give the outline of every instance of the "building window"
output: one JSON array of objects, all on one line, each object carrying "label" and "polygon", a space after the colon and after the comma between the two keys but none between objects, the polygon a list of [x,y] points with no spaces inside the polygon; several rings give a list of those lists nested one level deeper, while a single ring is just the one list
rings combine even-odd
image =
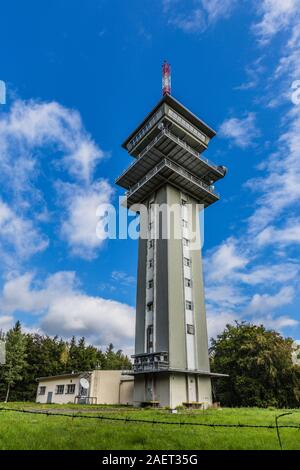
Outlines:
[{"label": "building window", "polygon": [[187,301],[185,302],[186,306],[187,311],[188,310],[192,310],[193,308],[192,302],[191,301]]},{"label": "building window", "polygon": [[188,247],[189,245],[189,240],[185,238],[183,238],[183,246]]},{"label": "building window", "polygon": [[149,240],[149,248],[153,248],[154,244],[154,242],[151,238],[151,240]]},{"label": "building window", "polygon": [[181,205],[184,206],[186,206],[187,202],[186,200],[182,199],[181,201]]},{"label": "building window", "polygon": [[187,334],[195,335],[193,334],[195,334],[195,330],[194,325],[189,324],[185,325],[187,326]]},{"label": "building window", "polygon": [[188,267],[192,266],[191,265],[191,260],[190,259],[185,257],[184,260],[184,265]]},{"label": "building window", "polygon": [[150,259],[149,262],[149,268],[153,268],[153,259]]},{"label": "building window", "polygon": [[151,231],[153,227],[153,222],[150,222],[149,225],[149,231]]},{"label": "building window", "polygon": [[187,278],[184,279],[185,283],[185,287],[192,287],[192,283],[191,279]]},{"label": "building window", "polygon": [[186,220],[182,219],[182,227],[184,228],[188,228],[188,222]]},{"label": "building window", "polygon": [[64,385],[58,385],[57,384],[55,393],[58,394],[63,394],[64,392]]},{"label": "building window", "polygon": [[149,353],[153,352],[153,325],[149,325],[147,328],[147,352]]},{"label": "building window", "polygon": [[75,392],[75,384],[68,384],[67,387],[66,394],[74,394]]},{"label": "building window", "polygon": [[39,395],[45,395],[46,391],[46,386],[40,386],[39,389]]},{"label": "building window", "polygon": [[153,288],[153,280],[149,280],[148,283],[148,287],[149,289]]},{"label": "building window", "polygon": [[151,302],[147,304],[147,311],[149,312],[153,311],[153,303]]}]

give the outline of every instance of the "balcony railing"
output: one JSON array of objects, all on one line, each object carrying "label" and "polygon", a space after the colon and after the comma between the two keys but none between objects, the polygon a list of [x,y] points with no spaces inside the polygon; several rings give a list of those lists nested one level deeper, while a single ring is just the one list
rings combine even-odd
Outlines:
[{"label": "balcony railing", "polygon": [[146,372],[153,371],[168,370],[169,366],[168,353],[166,352],[158,353],[148,353],[141,355],[134,356],[134,361],[133,372]]},{"label": "balcony railing", "polygon": [[222,173],[222,171],[220,171],[220,168],[208,159],[204,157],[200,153],[196,151],[185,142],[168,130],[164,129],[162,132],[172,140],[186,150],[214,169]]},{"label": "balcony railing", "polygon": [[136,165],[141,158],[151,150],[162,137],[166,136],[178,145],[184,149],[188,152],[196,157],[203,162],[208,165],[215,170],[221,173],[223,173],[218,166],[213,163],[208,159],[204,157],[196,151],[185,142],[168,130],[168,129],[164,128],[147,146],[136,158],[134,162],[126,169],[125,169],[117,179],[118,180],[123,176],[132,168]]},{"label": "balcony railing", "polygon": [[165,166],[169,167],[181,175],[197,185],[215,196],[219,197],[219,194],[211,187],[207,185],[202,181],[191,174],[180,166],[176,164],[165,158],[142,178],[140,181],[133,186],[125,193],[127,198],[131,196],[138,188],[142,186]]}]

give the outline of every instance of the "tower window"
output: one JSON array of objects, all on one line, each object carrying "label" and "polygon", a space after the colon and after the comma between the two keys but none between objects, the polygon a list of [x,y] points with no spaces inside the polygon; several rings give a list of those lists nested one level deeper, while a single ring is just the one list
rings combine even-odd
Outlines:
[{"label": "tower window", "polygon": [[183,199],[181,201],[181,205],[184,206],[187,204],[187,201]]},{"label": "tower window", "polygon": [[189,324],[185,325],[187,326],[187,334],[189,334],[194,335],[195,333],[195,329],[194,325]]},{"label": "tower window", "polygon": [[188,267],[192,266],[191,265],[191,260],[190,259],[185,257],[184,260],[184,265]]},{"label": "tower window", "polygon": [[182,227],[184,228],[188,228],[188,222],[187,221],[183,219],[182,222]]},{"label": "tower window", "polygon": [[193,310],[193,305],[191,301],[186,301],[185,303],[187,311],[188,310]]},{"label": "tower window", "polygon": [[147,311],[149,312],[153,311],[153,303],[151,302],[147,304]]},{"label": "tower window", "polygon": [[189,245],[189,240],[185,238],[183,238],[183,246],[184,246],[188,247]]},{"label": "tower window", "polygon": [[153,280],[149,280],[148,283],[148,287],[149,289],[153,288]]},{"label": "tower window", "polygon": [[153,268],[153,259],[150,259],[149,262],[149,268]]},{"label": "tower window", "polygon": [[149,325],[147,328],[147,352],[153,352],[153,325]]},{"label": "tower window", "polygon": [[192,283],[191,279],[187,278],[184,279],[185,283],[185,286],[188,287],[192,287]]},{"label": "tower window", "polygon": [[151,240],[149,240],[149,248],[153,248],[154,244],[154,242],[151,238]]}]

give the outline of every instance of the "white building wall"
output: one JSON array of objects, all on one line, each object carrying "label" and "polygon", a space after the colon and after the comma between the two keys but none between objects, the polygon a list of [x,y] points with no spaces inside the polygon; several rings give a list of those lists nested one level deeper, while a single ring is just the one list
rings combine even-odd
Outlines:
[{"label": "white building wall", "polygon": [[[191,266],[185,266],[185,260],[191,260],[190,248],[191,232],[191,216],[189,213],[188,197],[181,193],[181,199],[182,203],[181,210],[182,238],[182,248],[183,270],[184,279],[183,280],[185,307],[185,332],[186,344],[187,366],[188,370],[193,370],[197,368],[196,359],[195,328],[194,313],[193,290],[193,283]],[[194,334],[188,333],[188,326],[194,328]],[[187,301],[191,304],[191,309],[188,309],[186,305]],[[190,284],[188,287],[186,284],[187,280]]]},{"label": "white building wall", "polygon": [[[47,403],[48,397],[52,392],[51,402],[54,403],[61,404],[74,403],[76,395],[78,395],[79,391],[79,377],[72,377],[71,375],[68,377],[59,378],[44,380],[39,382],[37,391],[36,402],[44,404]],[[75,392],[72,394],[67,394],[67,385],[75,384]],[[64,390],[63,394],[57,394],[57,385],[64,385]],[[40,395],[40,387],[46,387],[45,394]]]},{"label": "white building wall", "polygon": [[[122,375],[122,371],[110,371],[112,370],[104,371],[96,370],[91,373],[90,382],[90,388],[88,393],[88,397],[96,398],[96,404],[117,404],[121,403],[126,404],[133,404],[133,385],[134,381],[132,376],[126,376]],[[70,374],[69,376],[59,377],[55,377],[39,381],[36,398],[36,402],[39,403],[46,404],[51,393],[51,403],[63,404],[74,403],[75,401],[75,397],[79,395],[80,387],[80,376],[75,377]],[[71,394],[66,393],[67,391],[67,385],[75,384],[75,391]],[[59,384],[64,386],[64,390],[62,394],[57,393]],[[40,393],[41,387],[46,387],[45,393],[42,396]]]}]

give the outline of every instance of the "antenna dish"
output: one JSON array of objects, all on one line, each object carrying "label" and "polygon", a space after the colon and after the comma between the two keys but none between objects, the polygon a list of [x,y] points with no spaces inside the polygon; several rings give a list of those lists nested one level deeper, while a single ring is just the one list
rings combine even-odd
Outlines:
[{"label": "antenna dish", "polygon": [[84,378],[81,378],[80,380],[80,384],[82,388],[86,389],[90,389],[89,388],[90,385],[88,380]]}]

